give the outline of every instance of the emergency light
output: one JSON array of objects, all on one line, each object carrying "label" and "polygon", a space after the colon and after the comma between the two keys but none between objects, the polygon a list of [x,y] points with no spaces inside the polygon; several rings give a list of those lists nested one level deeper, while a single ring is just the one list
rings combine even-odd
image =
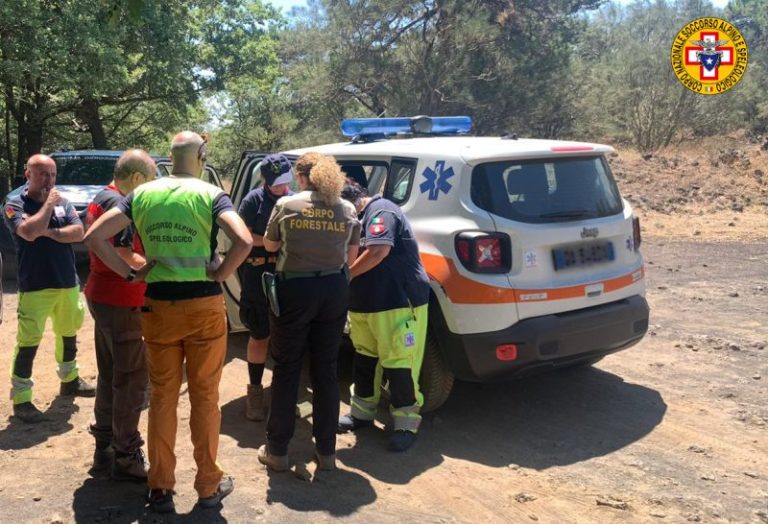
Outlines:
[{"label": "emergency light", "polygon": [[416,116],[414,117],[369,118],[343,119],[340,126],[343,135],[347,137],[384,137],[399,134],[436,134],[441,135],[452,134],[459,135],[469,133],[472,127],[472,119],[467,116],[443,117]]}]

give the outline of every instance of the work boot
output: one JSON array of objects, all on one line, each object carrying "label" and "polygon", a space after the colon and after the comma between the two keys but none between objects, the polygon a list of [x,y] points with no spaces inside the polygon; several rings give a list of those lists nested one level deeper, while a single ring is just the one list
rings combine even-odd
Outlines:
[{"label": "work boot", "polygon": [[97,471],[101,471],[105,470],[112,465],[114,454],[113,448],[108,443],[106,446],[98,444],[97,443],[93,456],[92,470]]},{"label": "work boot", "polygon": [[175,511],[175,504],[173,500],[173,490],[155,489],[149,489],[146,498],[150,509],[158,513],[170,513]]},{"label": "work boot", "polygon": [[246,419],[253,421],[263,421],[266,417],[266,409],[264,401],[264,387],[260,384],[249,384],[247,389],[246,406]]},{"label": "work boot", "polygon": [[143,451],[139,448],[134,451],[126,453],[119,452],[115,452],[111,475],[112,479],[117,480],[122,480],[138,482],[146,482],[148,468]]},{"label": "work boot", "polygon": [[44,413],[42,412],[31,402],[25,402],[13,405],[13,412],[14,416],[23,422],[28,423],[37,423],[48,420]]},{"label": "work boot", "polygon": [[324,471],[331,471],[336,469],[336,454],[326,455],[322,455],[317,451],[315,451],[315,460],[318,466],[318,469]]},{"label": "work boot", "polygon": [[69,382],[62,382],[60,386],[60,395],[66,396],[94,397],[96,393],[96,388],[95,386],[84,381],[81,377],[79,377]]},{"label": "work boot", "polygon": [[351,431],[355,431],[362,428],[372,426],[373,424],[373,420],[366,420],[355,417],[351,414],[339,416],[337,427],[337,433],[345,433]]},{"label": "work boot", "polygon": [[288,459],[287,455],[274,455],[269,453],[266,445],[263,445],[259,448],[257,457],[259,461],[270,469],[277,472],[283,472],[289,469]]},{"label": "work boot", "polygon": [[198,505],[203,508],[211,508],[215,507],[227,496],[234,490],[234,479],[230,476],[224,476],[219,483],[216,491],[213,495],[206,497],[200,497],[198,500]]},{"label": "work boot", "polygon": [[398,452],[402,452],[408,449],[416,441],[417,434],[413,432],[405,430],[396,430],[391,437],[389,442],[388,449],[389,451]]}]

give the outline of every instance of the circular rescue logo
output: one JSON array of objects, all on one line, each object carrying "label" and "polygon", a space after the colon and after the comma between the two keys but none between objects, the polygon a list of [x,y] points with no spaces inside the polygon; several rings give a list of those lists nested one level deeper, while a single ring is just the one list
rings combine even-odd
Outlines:
[{"label": "circular rescue logo", "polygon": [[725,20],[713,16],[694,20],[685,25],[674,39],[671,50],[671,62],[673,70],[679,81],[688,89],[699,94],[714,95],[727,91],[737,84],[746,71],[748,55],[747,44],[738,29]]}]

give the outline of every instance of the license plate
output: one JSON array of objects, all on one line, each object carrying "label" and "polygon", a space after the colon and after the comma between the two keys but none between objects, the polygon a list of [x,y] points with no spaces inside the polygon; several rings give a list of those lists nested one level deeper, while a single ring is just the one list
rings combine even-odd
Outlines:
[{"label": "license plate", "polygon": [[555,270],[560,270],[570,268],[607,262],[615,260],[615,254],[613,244],[610,242],[582,244],[566,248],[553,249],[552,254]]}]

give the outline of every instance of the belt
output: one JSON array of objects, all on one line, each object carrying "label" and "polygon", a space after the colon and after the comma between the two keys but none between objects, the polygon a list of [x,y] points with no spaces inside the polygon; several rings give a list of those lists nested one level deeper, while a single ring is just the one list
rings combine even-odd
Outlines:
[{"label": "belt", "polygon": [[274,273],[279,280],[289,280],[299,278],[314,278],[335,275],[345,273],[346,267],[336,269],[316,271],[302,272],[287,272],[283,271]]},{"label": "belt", "polygon": [[245,264],[248,264],[254,266],[259,266],[267,264],[275,264],[277,260],[277,256],[267,256],[265,257],[250,257],[245,260]]}]

